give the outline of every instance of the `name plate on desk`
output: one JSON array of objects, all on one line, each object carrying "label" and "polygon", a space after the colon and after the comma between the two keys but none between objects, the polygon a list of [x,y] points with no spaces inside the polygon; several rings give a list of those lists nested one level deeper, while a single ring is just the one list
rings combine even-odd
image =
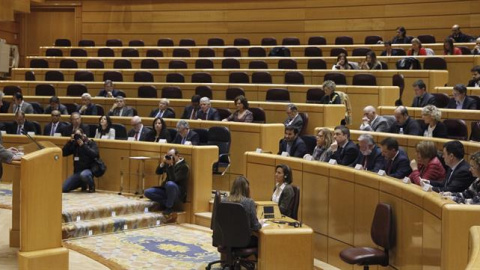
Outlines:
[{"label": "name plate on desk", "polygon": [[158,143],[167,143],[167,140],[165,139],[159,139]]},{"label": "name plate on desk", "polygon": [[385,174],[387,173],[383,170],[379,170],[378,173],[378,175],[383,176],[387,175]]},{"label": "name plate on desk", "polygon": [[279,219],[282,217],[278,206],[275,202],[271,201],[257,201],[259,202],[255,202],[257,206],[256,210],[258,219]]},{"label": "name plate on desk", "polygon": [[337,161],[334,159],[330,159],[328,163],[332,165],[337,165]]},{"label": "name plate on desk", "polygon": [[404,177],[403,182],[403,183],[408,184],[412,183],[411,182],[410,178],[408,177]]}]

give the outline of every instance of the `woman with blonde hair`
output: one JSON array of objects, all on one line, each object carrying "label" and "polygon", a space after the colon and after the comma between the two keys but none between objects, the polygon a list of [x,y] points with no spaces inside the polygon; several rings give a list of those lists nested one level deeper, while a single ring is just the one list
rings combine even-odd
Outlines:
[{"label": "woman with blonde hair", "polygon": [[333,134],[331,130],[327,128],[321,128],[317,134],[316,136],[316,140],[317,144],[311,156],[308,154],[304,156],[304,159],[310,159],[320,161],[325,162],[329,162],[330,158],[333,153],[330,146],[332,145],[333,141]]},{"label": "woman with blonde hair", "polygon": [[249,220],[249,224],[251,225],[250,229],[253,231],[257,231],[261,228],[261,224],[259,222],[257,218],[256,211],[256,207],[255,203],[250,197],[249,183],[247,179],[243,176],[238,176],[233,182],[229,196],[224,199],[224,201],[231,202],[240,203],[244,208],[247,214]]},{"label": "woman with blonde hair", "polygon": [[445,179],[445,169],[440,161],[437,156],[437,150],[434,143],[431,141],[420,141],[416,146],[417,160],[413,159],[410,163],[411,168],[412,172],[409,176],[410,180],[419,186],[421,183],[420,179],[439,182],[441,182]]},{"label": "woman with blonde hair", "polygon": [[441,120],[441,112],[436,106],[432,105],[428,105],[422,108],[422,118],[425,124],[423,127],[423,133],[425,137],[447,138],[447,130],[445,124]]},{"label": "woman with blonde hair", "polygon": [[414,38],[413,40],[412,38],[412,45],[411,49],[408,50],[407,55],[412,56],[423,55],[427,55],[427,51],[422,47],[422,43],[421,42],[418,38]]}]

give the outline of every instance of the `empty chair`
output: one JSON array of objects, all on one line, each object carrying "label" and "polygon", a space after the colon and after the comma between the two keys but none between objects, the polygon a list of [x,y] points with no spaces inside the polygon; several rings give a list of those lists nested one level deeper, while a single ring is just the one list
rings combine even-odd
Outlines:
[{"label": "empty chair", "polygon": [[370,48],[354,48],[352,52],[352,56],[366,56],[368,52],[372,51],[371,50]]},{"label": "empty chair", "polygon": [[266,97],[266,101],[283,102],[290,102],[290,95],[288,90],[286,89],[275,88],[267,90]]},{"label": "empty chair", "polygon": [[445,119],[443,122],[445,125],[447,129],[447,138],[454,140],[467,140],[468,136],[468,132],[467,127],[464,121],[460,119]]},{"label": "empty chair", "polygon": [[62,68],[78,68],[78,65],[76,61],[72,59],[62,59],[60,62],[60,63],[59,67]]},{"label": "empty chair", "polygon": [[253,72],[252,75],[252,83],[259,84],[272,84],[272,77],[270,73],[268,72],[260,71],[262,72]]},{"label": "empty chair", "polygon": [[35,75],[33,71],[26,71],[25,74],[25,80],[28,81],[35,81],[36,79]]},{"label": "empty chair", "polygon": [[[230,166],[230,159],[229,155],[231,140],[231,135],[229,129],[226,127],[214,126],[209,128],[208,133],[208,145],[217,145],[219,152],[219,157],[218,161],[213,164],[213,174],[225,174]],[[217,220],[220,219],[221,212],[217,216]]]},{"label": "empty chair", "polygon": [[262,46],[273,46],[277,45],[277,40],[273,37],[265,37],[267,38],[262,38],[261,43]]},{"label": "empty chair", "polygon": [[121,55],[123,57],[139,57],[139,53],[137,49],[131,48],[126,48],[122,50]]},{"label": "empty chair", "polygon": [[204,128],[196,128],[192,130],[199,135],[199,145],[207,145],[208,141],[208,129]]},{"label": "empty chair", "polygon": [[406,51],[404,49],[398,48],[396,48],[391,50],[395,51],[397,56],[406,56]]},{"label": "empty chair", "polygon": [[474,95],[470,95],[468,96],[475,100],[476,105],[477,103],[477,109],[480,105],[480,96]]},{"label": "empty chair", "polygon": [[102,60],[96,59],[88,59],[86,63],[86,68],[91,69],[102,69],[104,68],[104,64]]},{"label": "empty chair", "polygon": [[303,73],[295,71],[291,72],[286,72],[284,76],[284,80],[285,84],[305,84]]},{"label": "empty chair", "polygon": [[157,60],[153,59],[143,59],[141,62],[141,69],[157,69],[159,68],[159,64]]},{"label": "empty chair", "polygon": [[282,40],[282,45],[300,45],[300,41],[299,38],[295,37],[287,37]]},{"label": "empty chair", "polygon": [[321,100],[325,94],[325,92],[320,88],[311,88],[307,90],[306,97],[306,103],[320,103]]},{"label": "empty chair", "polygon": [[121,47],[123,46],[123,42],[121,40],[117,39],[108,39],[106,42],[106,46],[109,47]]},{"label": "empty chair", "polygon": [[62,50],[58,49],[49,48],[51,49],[47,49],[45,55],[48,56],[55,57],[59,57],[63,56],[63,54]]},{"label": "empty chair", "polygon": [[250,40],[245,38],[235,38],[233,43],[235,47],[236,46],[250,46],[251,44],[250,45]]},{"label": "empty chair", "polygon": [[189,57],[191,56],[190,51],[189,49],[179,48],[175,48],[177,49],[173,49],[172,56],[175,57]]},{"label": "empty chair", "polygon": [[337,36],[335,40],[335,45],[353,45],[353,38],[349,36]]},{"label": "empty chair", "polygon": [[375,86],[377,85],[376,78],[373,74],[356,74],[353,76],[352,83],[354,85]]},{"label": "empty chair", "polygon": [[248,56],[251,57],[265,57],[267,56],[266,51],[263,47],[252,47],[248,49]]},{"label": "empty chair", "polygon": [[327,43],[325,38],[321,36],[313,36],[308,39],[308,45],[326,45]]},{"label": "empty chair", "polygon": [[322,50],[320,48],[316,47],[306,47],[304,51],[304,56],[309,57],[319,57],[323,56]]},{"label": "empty chair", "polygon": [[87,57],[88,55],[87,51],[84,49],[74,48],[70,50],[70,56],[75,57]]},{"label": "empty chair", "polygon": [[143,86],[138,87],[138,91],[137,94],[139,98],[156,98],[158,97],[157,90],[155,86],[147,85]]},{"label": "empty chair", "polygon": [[184,83],[185,81],[185,79],[182,73],[170,73],[166,75],[166,82],[171,82]]},{"label": "empty chair", "polygon": [[[101,105],[97,104],[94,104],[94,106],[95,106],[97,110],[97,114],[95,115],[103,115],[105,114],[104,109]],[[91,128],[90,130],[92,130]]]},{"label": "empty chair", "polygon": [[114,57],[115,55],[114,50],[110,48],[99,48],[97,52],[98,57]]},{"label": "empty chair", "polygon": [[44,113],[44,109],[43,108],[40,104],[39,102],[30,102],[30,103],[32,106],[35,114],[42,114]]},{"label": "empty chair", "polygon": [[241,57],[241,53],[240,49],[232,47],[233,48],[225,48],[223,52],[223,56],[226,57]]},{"label": "empty chair", "polygon": [[324,81],[330,80],[334,81],[336,85],[347,85],[346,81],[346,77],[345,74],[341,73],[333,72],[329,72],[331,73],[326,73],[324,76]]},{"label": "empty chair", "polygon": [[480,142],[480,121],[476,121],[478,122],[471,122],[471,134],[469,140],[473,141]]},{"label": "empty chair", "polygon": [[424,42],[425,43],[436,43],[436,40],[434,36],[429,34],[425,34],[427,35],[420,35],[417,37],[423,45]]},{"label": "empty chair", "polygon": [[327,69],[327,66],[325,60],[321,59],[309,59],[307,63],[307,68],[310,69]]},{"label": "empty chair", "polygon": [[253,123],[266,123],[266,115],[263,109],[264,108],[258,107],[249,107],[249,109],[252,113],[253,117]]},{"label": "empty chair", "polygon": [[335,57],[342,53],[345,53],[343,54],[348,55],[348,51],[347,53],[346,49],[342,48],[332,48],[330,52],[330,56]]},{"label": "empty chair", "polygon": [[123,81],[123,76],[121,72],[115,71],[105,71],[103,75],[103,81],[109,80],[114,81],[120,82]]},{"label": "empty chair", "polygon": [[201,86],[197,86],[195,90],[195,94],[200,96],[203,97],[208,97],[210,99],[214,98],[213,97],[213,95],[212,90],[210,86],[202,85]]},{"label": "empty chair", "polygon": [[383,40],[382,37],[381,37],[377,35],[373,35],[369,36],[366,36],[364,42],[364,44],[378,44],[380,40],[381,41]]},{"label": "empty chair", "polygon": [[169,63],[169,69],[187,69],[188,67],[186,62],[182,60],[171,60]]},{"label": "empty chair", "polygon": [[445,59],[438,57],[426,57],[423,64],[423,68],[427,70],[446,70],[447,68],[447,64],[445,60]]},{"label": "empty chair", "polygon": [[167,47],[174,46],[174,43],[172,39],[168,38],[159,38],[157,42],[157,46],[163,47]]},{"label": "empty chair", "polygon": [[50,70],[45,73],[45,81],[64,81],[64,76],[62,72],[60,71],[54,70]]},{"label": "empty chair", "polygon": [[229,117],[231,114],[230,110],[226,108],[216,108],[218,112],[220,119],[224,119]]},{"label": "empty chair", "polygon": [[225,69],[239,69],[240,67],[240,62],[236,59],[232,58],[228,58],[223,60],[222,61],[222,68]]},{"label": "empty chair", "polygon": [[435,106],[439,108],[446,108],[448,104],[450,99],[448,95],[444,93],[431,93],[435,98]]},{"label": "empty chair", "polygon": [[68,39],[56,39],[54,45],[55,46],[66,47],[70,47],[71,45],[71,41]]},{"label": "empty chair", "polygon": [[198,53],[198,57],[215,57],[215,51],[213,49],[209,48],[201,48]]},{"label": "empty chair", "polygon": [[278,62],[278,69],[297,69],[297,62],[293,59],[280,59]]},{"label": "empty chair", "polygon": [[118,123],[112,123],[112,127],[115,131],[115,139],[118,140],[127,140],[128,138],[126,127],[122,124]]},{"label": "empty chair", "polygon": [[198,69],[212,69],[214,68],[214,64],[212,60],[208,59],[199,59],[195,61],[195,68]]},{"label": "empty chair", "polygon": [[471,55],[472,53],[472,52],[468,47],[464,46],[457,46],[457,49],[458,47],[461,51],[463,56],[464,55]]},{"label": "empty chair", "polygon": [[225,46],[225,43],[223,39],[221,38],[209,38],[207,42],[207,46]]},{"label": "empty chair", "polygon": [[226,91],[226,100],[235,100],[236,97],[241,95],[245,96],[245,92],[244,92],[243,88],[233,87],[231,88],[227,88]]},{"label": "empty chair", "polygon": [[247,73],[245,72],[233,72],[229,74],[229,83],[249,83],[249,77]]},{"label": "empty chair", "polygon": [[[7,95],[13,95],[18,92],[21,93],[22,93],[22,91],[20,87],[19,86],[7,85],[8,86],[4,86],[3,91],[4,94]],[[5,102],[4,100],[3,102]]]},{"label": "empty chair", "polygon": [[147,71],[139,71],[134,73],[134,82],[154,82],[154,77],[152,73]]},{"label": "empty chair", "polygon": [[191,82],[194,83],[212,83],[212,77],[209,73],[203,72],[195,72],[197,73],[193,73],[191,77]]},{"label": "empty chair", "polygon": [[148,49],[146,52],[146,57],[162,57],[164,56],[162,51],[158,49]]},{"label": "empty chair", "polygon": [[386,62],[382,61],[378,61],[381,63],[382,69],[383,70],[388,70],[388,66]]},{"label": "empty chair", "polygon": [[55,96],[55,88],[50,84],[37,84],[35,88],[35,95],[38,96]]},{"label": "empty chair", "polygon": [[303,120],[303,124],[302,129],[299,134],[302,135],[306,134],[306,132],[308,125],[309,118],[308,113],[300,112],[299,115],[302,119]]},{"label": "empty chair", "polygon": [[130,40],[128,46],[135,47],[141,47],[145,46],[145,44],[143,40]]},{"label": "empty chair", "polygon": [[66,95],[68,96],[81,97],[84,93],[88,93],[88,91],[87,87],[83,84],[71,84],[67,86],[67,88]]},{"label": "empty chair", "polygon": [[195,40],[191,39],[181,39],[179,42],[179,46],[189,47],[193,47],[197,45],[196,44]]},{"label": "empty chair", "polygon": [[259,60],[249,61],[249,69],[268,69],[268,64],[264,61]]},{"label": "empty chair", "polygon": [[49,65],[47,60],[43,59],[31,59],[30,62],[30,68],[49,68]]},{"label": "empty chair", "polygon": [[95,42],[92,40],[81,40],[78,42],[78,46],[83,47],[93,47],[95,46]]},{"label": "empty chair", "polygon": [[176,86],[166,86],[168,87],[163,87],[161,91],[161,98],[167,98],[178,99],[182,99],[182,92],[180,88]]},{"label": "empty chair", "polygon": [[130,69],[132,68],[132,64],[131,64],[130,60],[126,59],[116,59],[115,61],[114,59],[113,68],[116,69]]},{"label": "empty chair", "polygon": [[405,85],[405,83],[403,74],[394,74],[392,77],[392,85],[394,86],[398,86],[399,88],[399,100],[401,101]]},{"label": "empty chair", "polygon": [[307,149],[307,153],[311,155],[313,152],[316,146],[316,136],[312,135],[303,135],[299,137],[305,142],[305,144]]}]

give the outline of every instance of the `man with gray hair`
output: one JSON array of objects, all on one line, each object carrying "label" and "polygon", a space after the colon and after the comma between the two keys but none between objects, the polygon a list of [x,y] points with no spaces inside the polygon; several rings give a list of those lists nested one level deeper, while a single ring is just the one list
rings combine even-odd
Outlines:
[{"label": "man with gray hair", "polygon": [[325,93],[325,94],[320,101],[320,104],[342,104],[342,102],[340,96],[335,92],[336,88],[336,85],[334,81],[328,80],[323,83],[322,88]]},{"label": "man with gray hair", "polygon": [[197,119],[200,120],[206,120],[221,121],[220,116],[217,110],[211,107],[211,102],[209,98],[207,97],[202,97],[200,100],[200,109],[197,113]]},{"label": "man with gray hair", "polygon": [[386,132],[388,132],[388,128],[389,129],[387,120],[384,117],[377,115],[376,110],[373,106],[366,106],[363,110],[364,116],[362,119],[363,122],[360,127],[360,130],[365,131]]},{"label": "man with gray hair", "polygon": [[366,170],[371,171],[376,173],[383,168],[385,161],[380,148],[375,144],[372,134],[361,134],[358,140],[359,144],[358,143],[360,153],[357,158],[356,162],[353,163],[352,166],[353,167],[360,165],[362,170]]},{"label": "man with gray hair", "polygon": [[161,98],[159,102],[158,108],[153,110],[152,111],[149,116],[149,117],[158,118],[175,118],[175,113],[169,106],[169,100],[165,98]]},{"label": "man with gray hair", "polygon": [[303,127],[303,120],[299,113],[298,114],[298,109],[295,104],[291,103],[287,105],[286,114],[287,112],[287,118],[284,122],[285,127],[290,126],[294,127],[297,131],[299,133],[302,131]]},{"label": "man with gray hair", "polygon": [[[132,128],[128,133],[129,140],[138,141],[154,141],[154,132],[150,129],[142,124],[142,119],[138,116],[134,116],[131,120],[131,124]],[[129,139],[132,138],[134,139]]]},{"label": "man with gray hair", "polygon": [[178,144],[191,145],[199,145],[200,139],[198,134],[190,129],[188,122],[184,120],[180,120],[177,124],[176,126],[177,130],[177,134],[173,142],[174,143]]},{"label": "man with gray hair", "polygon": [[82,100],[82,104],[83,104],[79,109],[79,113],[82,115],[97,115],[97,108],[94,103],[93,105],[91,98],[92,99],[91,95],[88,93],[84,93],[81,98]]},{"label": "man with gray hair", "polygon": [[128,106],[126,106],[124,97],[120,96],[116,96],[115,101],[112,107],[108,113],[109,116],[118,116],[129,117],[134,116],[134,112],[132,108]]}]

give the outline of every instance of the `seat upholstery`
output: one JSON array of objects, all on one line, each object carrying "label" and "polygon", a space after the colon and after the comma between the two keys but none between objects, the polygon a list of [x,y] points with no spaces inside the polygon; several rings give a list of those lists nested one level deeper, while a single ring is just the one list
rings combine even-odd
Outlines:
[{"label": "seat upholstery", "polygon": [[262,38],[261,43],[262,46],[273,46],[277,45],[277,40],[275,38],[271,37],[265,37],[267,38]]},{"label": "seat upholstery", "polygon": [[110,39],[106,41],[106,46],[109,47],[121,47],[123,46],[123,42],[119,39]]},{"label": "seat upholstery", "polygon": [[264,109],[260,107],[251,107],[248,109],[252,112],[253,118],[253,123],[266,123],[266,115]]},{"label": "seat upholstery", "polygon": [[265,61],[259,60],[249,61],[249,69],[268,69],[268,65]]},{"label": "seat upholstery", "polygon": [[354,48],[352,52],[352,56],[366,56],[368,52],[373,51],[369,48]]},{"label": "seat upholstery", "polygon": [[[216,145],[219,150],[219,157],[218,161],[213,164],[213,174],[220,174],[224,175],[227,171],[230,166],[230,158],[229,154],[231,142],[231,137],[230,130],[226,127],[217,126],[209,127],[208,134],[208,145]],[[222,172],[221,168],[224,168]]]},{"label": "seat upholstery", "polygon": [[66,95],[68,96],[72,96],[81,97],[84,93],[88,93],[88,89],[87,89],[86,85],[82,84],[71,84],[67,86]]},{"label": "seat upholstery", "polygon": [[45,81],[64,81],[64,76],[62,72],[60,71],[54,70],[50,70],[45,73]]},{"label": "seat upholstery", "polygon": [[195,40],[186,38],[187,39],[181,39],[179,42],[179,46],[189,47],[193,47],[197,45],[196,44]]},{"label": "seat upholstery", "polygon": [[321,36],[314,36],[310,37],[308,41],[308,45],[326,45],[327,43],[325,37]]},{"label": "seat upholstery", "polygon": [[162,57],[164,56],[162,51],[158,49],[148,49],[146,52],[146,57]]},{"label": "seat upholstery", "polygon": [[329,72],[331,73],[326,73],[324,76],[324,81],[330,80],[334,81],[336,85],[347,85],[346,78],[345,74],[336,72]]},{"label": "seat upholstery", "polygon": [[446,70],[447,68],[447,64],[445,60],[445,59],[438,57],[426,57],[423,64],[423,68],[427,70]]},{"label": "seat upholstery", "polygon": [[446,108],[448,104],[450,99],[448,95],[444,93],[431,93],[435,98],[435,106],[439,108]]},{"label": "seat upholstery", "polygon": [[232,58],[228,58],[223,60],[222,61],[222,69],[240,69],[240,64],[239,60]]},{"label": "seat upholstery", "polygon": [[62,59],[60,62],[60,63],[59,67],[62,68],[78,68],[78,65],[76,61],[72,59]]},{"label": "seat upholstery", "polygon": [[372,74],[356,74],[353,76],[352,83],[354,85],[375,86],[377,85],[376,77]]},{"label": "seat upholstery", "polygon": [[434,36],[429,34],[425,34],[427,35],[420,35],[417,37],[423,45],[424,42],[425,43],[436,43],[436,40]]},{"label": "seat upholstery", "polygon": [[248,49],[248,56],[251,57],[266,57],[267,55],[266,50],[262,47],[252,47]]},{"label": "seat upholstery", "polygon": [[166,82],[173,82],[180,83],[184,83],[185,81],[184,75],[181,73],[170,73],[166,75]]},{"label": "seat upholstery", "polygon": [[139,98],[156,98],[158,97],[157,90],[155,86],[148,85],[146,86],[142,86],[138,87],[138,94],[137,94]]},{"label": "seat upholstery", "polygon": [[55,89],[53,85],[51,84],[37,84],[35,88],[35,95],[38,96],[55,96]]},{"label": "seat upholstery", "polygon": [[127,49],[123,49],[121,54],[123,58],[124,57],[139,57],[139,53],[137,49],[131,48],[125,48]]},{"label": "seat upholstery", "polygon": [[346,49],[342,48],[332,48],[330,52],[330,56],[335,57],[342,53],[345,53],[343,54],[348,55],[348,51],[347,53]]},{"label": "seat upholstery", "polygon": [[159,64],[157,60],[153,59],[143,59],[141,62],[141,69],[157,69],[159,68]]},{"label": "seat upholstery", "polygon": [[235,38],[233,43],[235,47],[236,46],[250,46],[250,40],[245,38]]},{"label": "seat upholstery", "polygon": [[209,38],[207,42],[207,46],[225,46],[225,43],[223,39],[221,38]]},{"label": "seat upholstery", "polygon": [[[3,89],[3,93],[6,95],[13,95],[18,92],[21,93],[22,93],[22,89],[18,86],[10,85],[5,85]],[[5,102],[4,99],[3,102]]]},{"label": "seat upholstery", "polygon": [[278,63],[278,69],[297,69],[297,62],[293,59],[280,59]]},{"label": "seat upholstery", "polygon": [[94,74],[90,71],[76,71],[74,75],[74,81],[94,81]]},{"label": "seat upholstery", "polygon": [[70,56],[75,57],[87,57],[88,55],[87,51],[84,49],[76,48],[74,48],[70,50]]},{"label": "seat upholstery", "polygon": [[327,66],[325,60],[321,59],[309,59],[307,63],[307,68],[310,69],[327,69]]},{"label": "seat upholstery", "polygon": [[464,121],[460,119],[446,119],[442,122],[445,124],[447,131],[447,138],[455,140],[467,140],[468,136],[468,132],[467,127]]},{"label": "seat upholstery", "polygon": [[128,46],[135,47],[141,47],[145,46],[145,44],[143,40],[130,40]]},{"label": "seat upholstery", "polygon": [[260,71],[258,72],[253,72],[252,75],[252,83],[263,84],[272,84],[272,77],[270,73],[265,71]]},{"label": "seat upholstery", "polygon": [[290,95],[287,89],[274,88],[272,89],[268,89],[266,95],[266,101],[286,102],[289,102],[290,100]]},{"label": "seat upholstery", "polygon": [[247,73],[245,72],[233,72],[229,74],[229,83],[249,83],[249,77]]},{"label": "seat upholstery", "polygon": [[225,48],[223,52],[223,56],[226,57],[241,57],[241,53],[240,49],[233,47],[229,48]]},{"label": "seat upholstery", "polygon": [[212,90],[210,86],[202,85],[198,86],[197,86],[195,90],[195,94],[200,96],[203,97],[208,97],[210,99],[214,98],[213,97],[213,95]]},{"label": "seat upholstery", "polygon": [[478,122],[472,122],[471,125],[471,134],[469,140],[476,141],[476,142],[480,142],[480,121],[476,121]]},{"label": "seat upholstery", "polygon": [[306,103],[320,103],[320,101],[323,97],[325,94],[325,93],[322,88],[311,88],[307,90],[306,99]]},{"label": "seat upholstery", "polygon": [[190,51],[189,49],[179,48],[175,48],[177,49],[173,49],[172,56],[175,57],[189,57],[191,56]]},{"label": "seat upholstery", "polygon": [[98,59],[88,59],[86,63],[86,68],[95,69],[102,69],[104,68],[104,64],[102,60]]},{"label": "seat upholstery", "polygon": [[205,72],[195,72],[197,73],[193,73],[191,77],[191,82],[194,83],[212,83],[212,77],[209,73]]},{"label": "seat upholstery", "polygon": [[282,45],[300,45],[300,41],[299,38],[295,37],[287,37],[282,40]]},{"label": "seat upholstery", "polygon": [[31,59],[30,62],[30,68],[49,68],[49,66],[48,61],[47,61],[44,59]]},{"label": "seat upholstery", "polygon": [[284,80],[285,84],[305,84],[304,76],[302,72],[292,71],[288,72],[286,72],[284,76]]},{"label": "seat upholstery", "polygon": [[98,49],[97,53],[98,57],[114,57],[115,55],[114,50],[110,48],[102,48]]},{"label": "seat upholstery", "polygon": [[215,51],[211,48],[201,48],[198,53],[198,57],[215,57]]},{"label": "seat upholstery", "polygon": [[122,82],[123,80],[123,76],[121,72],[115,71],[105,71],[103,75],[103,81],[109,80],[113,81]]},{"label": "seat upholstery", "polygon": [[91,40],[81,40],[78,42],[78,46],[85,47],[94,47],[95,45],[95,41]]},{"label": "seat upholstery", "polygon": [[55,57],[59,57],[63,56],[63,54],[62,50],[58,49],[49,48],[51,49],[47,49],[45,55],[48,56]]},{"label": "seat upholstery", "polygon": [[323,56],[323,54],[321,48],[317,47],[306,47],[304,51],[304,56],[307,57],[319,57]]},{"label": "seat upholstery", "polygon": [[187,69],[188,67],[186,62],[182,60],[173,60],[169,62],[169,69]]},{"label": "seat upholstery", "polygon": [[353,45],[353,38],[349,36],[337,36],[335,40],[335,45]]},{"label": "seat upholstery", "polygon": [[212,60],[208,59],[199,59],[195,61],[195,68],[198,69],[212,69],[214,68],[214,64]]},{"label": "seat upholstery", "polygon": [[245,92],[244,92],[243,88],[233,87],[231,88],[227,88],[226,91],[226,100],[235,100],[236,97],[241,95],[245,96]]},{"label": "seat upholstery", "polygon": [[167,47],[174,46],[174,43],[172,39],[168,38],[159,38],[157,42],[157,46],[163,47]]},{"label": "seat upholstery", "polygon": [[366,44],[377,44],[378,42],[383,40],[381,36],[376,35],[372,35],[370,36],[366,36],[364,42]]},{"label": "seat upholstery", "polygon": [[152,73],[147,71],[138,71],[134,73],[134,82],[154,82],[154,77]]},{"label": "seat upholstery", "polygon": [[126,59],[115,59],[113,65],[114,69],[130,69],[132,68],[132,64],[131,64],[130,60]]},{"label": "seat upholstery", "polygon": [[182,92],[180,88],[175,86],[166,86],[168,87],[163,87],[161,91],[161,98],[182,99],[183,97]]}]

